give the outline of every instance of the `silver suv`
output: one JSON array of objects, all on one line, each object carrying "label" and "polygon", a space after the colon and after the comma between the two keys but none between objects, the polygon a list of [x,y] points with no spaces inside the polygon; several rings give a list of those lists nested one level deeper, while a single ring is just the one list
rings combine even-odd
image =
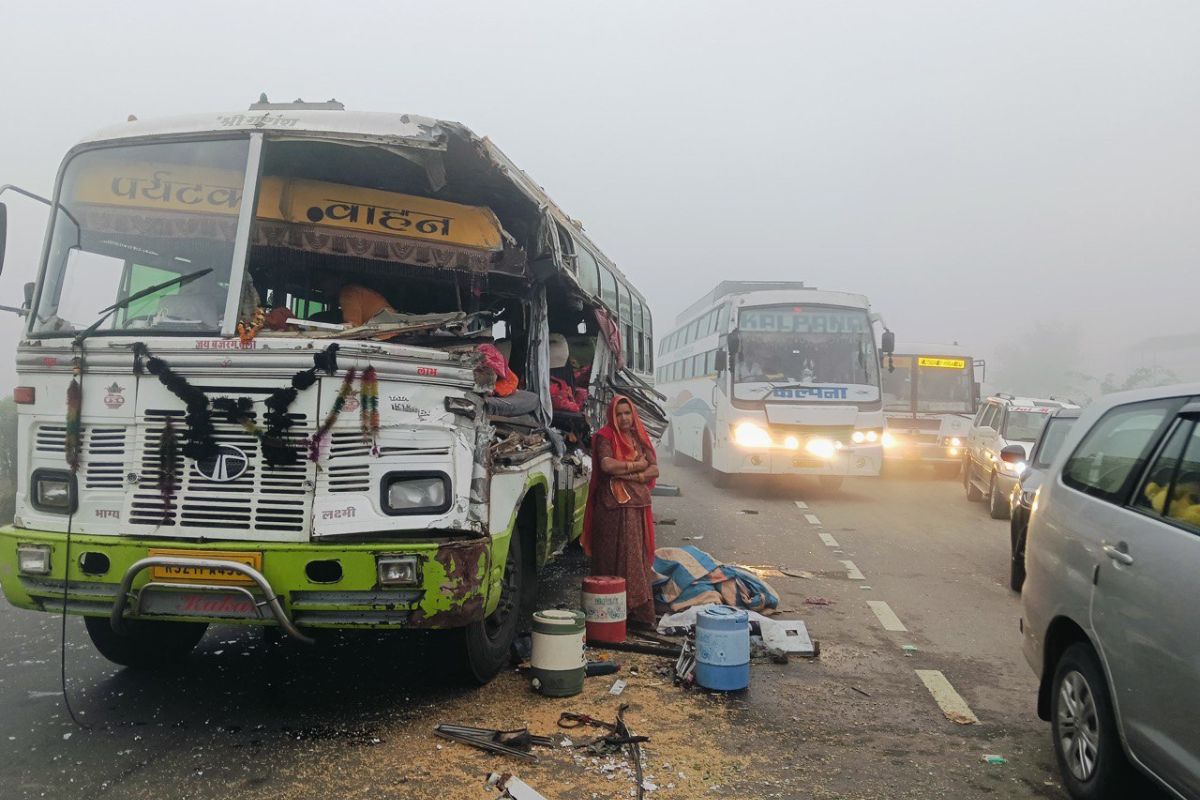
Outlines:
[{"label": "silver suv", "polygon": [[1066,788],[1074,798],[1125,798],[1134,765],[1180,797],[1200,797],[1200,623],[1196,612],[1200,582],[1200,383],[1109,395],[1083,413],[1048,470],[1035,498],[1028,530],[1022,623],[1025,656],[1040,679],[1038,715],[1051,722],[1054,748]]},{"label": "silver suv", "polygon": [[1050,398],[1046,399],[1019,397],[1002,393],[987,398],[974,419],[964,447],[962,478],[968,501],[976,501],[986,498],[989,512],[993,519],[1006,519],[1010,513],[1008,499],[1025,465],[1025,459],[1015,462],[1004,461],[1000,456],[1002,449],[1015,444],[1022,446],[1026,455],[1030,453],[1049,415],[1060,408],[1079,408],[1075,404]]}]

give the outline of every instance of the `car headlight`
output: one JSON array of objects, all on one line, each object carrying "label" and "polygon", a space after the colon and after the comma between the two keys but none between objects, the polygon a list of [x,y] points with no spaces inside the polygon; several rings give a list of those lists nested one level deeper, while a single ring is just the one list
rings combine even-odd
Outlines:
[{"label": "car headlight", "polygon": [[962,443],[960,437],[951,437],[949,442],[950,446],[955,447],[961,447]]},{"label": "car headlight", "polygon": [[411,586],[420,584],[417,560],[416,556],[396,556],[380,555],[377,559],[377,575],[380,586]]},{"label": "car headlight", "polygon": [[814,438],[807,441],[805,445],[805,450],[809,453],[820,458],[827,459],[832,458],[835,454],[837,449],[835,444],[832,440],[821,438]]},{"label": "car headlight", "polygon": [[445,512],[450,506],[449,477],[442,473],[390,473],[383,478],[382,504],[384,512],[392,515],[411,514],[431,514]]},{"label": "car headlight", "polygon": [[75,495],[72,476],[68,472],[60,470],[39,470],[34,471],[31,477],[31,501],[34,508],[40,511],[65,514],[73,513],[75,509]]},{"label": "car headlight", "polygon": [[735,444],[745,447],[764,448],[771,446],[771,439],[768,431],[755,423],[748,421],[740,422],[733,430],[733,437]]},{"label": "car headlight", "polygon": [[17,550],[19,572],[23,574],[40,575],[48,575],[51,570],[51,546],[42,544],[19,544]]}]

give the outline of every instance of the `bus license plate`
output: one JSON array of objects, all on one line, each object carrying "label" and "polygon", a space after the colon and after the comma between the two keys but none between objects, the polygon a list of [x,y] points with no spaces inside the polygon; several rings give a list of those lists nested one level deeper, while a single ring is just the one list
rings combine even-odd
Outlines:
[{"label": "bus license plate", "polygon": [[[209,584],[232,584],[253,585],[254,581],[245,575],[230,569],[217,569],[200,565],[195,566],[153,565],[151,569],[151,580],[184,583]],[[189,559],[222,560],[245,564],[261,572],[262,552],[227,551],[207,551],[164,549],[149,549],[147,555]]]}]

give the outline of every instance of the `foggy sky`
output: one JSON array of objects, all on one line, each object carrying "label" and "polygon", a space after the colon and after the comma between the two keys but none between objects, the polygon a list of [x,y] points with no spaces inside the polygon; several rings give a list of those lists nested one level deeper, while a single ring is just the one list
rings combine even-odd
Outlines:
[{"label": "foggy sky", "polygon": [[[124,120],[193,112],[242,110],[264,90],[274,100],[337,98],[353,109],[407,112],[460,121],[492,140],[540,183],[650,299],[659,335],[672,328],[675,314],[723,278],[789,279],[865,293],[902,340],[959,342],[987,358],[1043,320],[1081,327],[1089,371],[1119,370],[1128,342],[1155,334],[1197,333],[1195,256],[1200,239],[1200,7],[1193,3],[1007,2],[567,3],[205,3],[6,3],[0,6],[0,181],[48,194],[65,149],[95,129]],[[19,305],[21,283],[34,277],[43,211],[10,196],[9,252],[0,281],[0,303]],[[13,347],[0,344],[0,393],[14,385]],[[15,344],[20,325],[4,314],[0,337]]]}]

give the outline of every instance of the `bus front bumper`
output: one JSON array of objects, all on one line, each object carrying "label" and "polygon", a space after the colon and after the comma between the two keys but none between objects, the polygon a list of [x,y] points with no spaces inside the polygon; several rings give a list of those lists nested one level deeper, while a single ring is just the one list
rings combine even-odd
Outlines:
[{"label": "bus front bumper", "polygon": [[[501,573],[509,537],[442,538],[431,541],[390,541],[365,544],[232,542],[203,543],[72,534],[68,565],[66,534],[0,527],[0,586],[9,602],[20,608],[56,612],[65,607],[70,614],[110,617],[116,608],[120,618],[278,625],[289,631],[306,628],[444,629],[460,627],[482,619],[498,605]],[[380,580],[379,558],[399,561],[410,578],[387,586]],[[48,554],[48,568],[23,569],[19,552]],[[253,563],[253,570],[203,570],[205,563]],[[179,567],[196,558],[197,571]]]},{"label": "bus front bumper", "polygon": [[826,459],[801,450],[794,450],[782,448],[754,449],[728,448],[726,457],[722,460],[714,457],[714,466],[718,471],[736,474],[762,474],[864,477],[879,476],[884,449],[877,445],[845,447]]},{"label": "bus front bumper", "polygon": [[936,443],[923,443],[909,442],[898,437],[893,445],[884,450],[884,457],[887,461],[902,462],[918,462],[932,464],[943,464],[960,463],[962,459],[962,447]]}]

